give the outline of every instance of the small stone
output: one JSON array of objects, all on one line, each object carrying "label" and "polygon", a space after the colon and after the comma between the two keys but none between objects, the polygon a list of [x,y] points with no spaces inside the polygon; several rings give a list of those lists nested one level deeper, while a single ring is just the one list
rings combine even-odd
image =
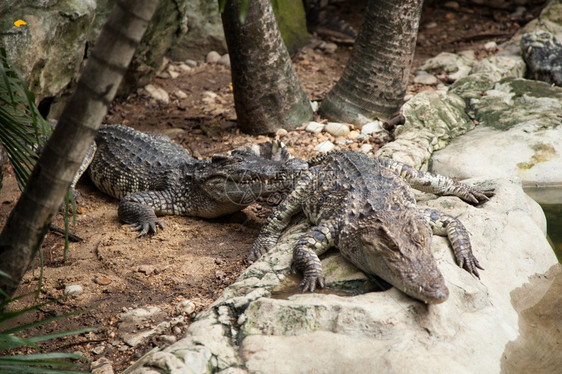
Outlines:
[{"label": "small stone", "polygon": [[169,76],[173,79],[176,79],[180,74],[179,72],[175,71],[173,71],[169,70],[168,72]]},{"label": "small stone", "polygon": [[101,357],[101,358],[91,363],[91,373],[94,374],[114,374],[114,373],[111,361],[104,357]]},{"label": "small stone", "polygon": [[139,272],[143,273],[147,275],[152,275],[154,272],[155,274],[156,268],[152,265],[140,265],[137,270]]},{"label": "small stone", "polygon": [[326,53],[328,54],[332,54],[336,52],[338,47],[337,44],[330,42],[324,42],[318,47]]},{"label": "small stone", "polygon": [[221,265],[222,264],[222,260],[220,258],[216,258],[215,260],[215,264],[217,265]]},{"label": "small stone", "polygon": [[285,136],[289,133],[288,132],[287,130],[282,128],[282,129],[277,130],[276,135],[276,136],[280,138]]},{"label": "small stone", "polygon": [[174,95],[179,99],[186,99],[188,96],[185,92],[181,90],[178,90],[174,92]]},{"label": "small stone", "polygon": [[325,127],[325,125],[317,122],[311,121],[306,125],[305,130],[308,132],[315,133],[319,133],[323,131]]},{"label": "small stone", "polygon": [[494,41],[489,41],[491,42],[487,42],[484,46],[484,49],[489,52],[493,52],[497,50],[498,48],[497,43]]},{"label": "small stone", "polygon": [[414,77],[414,83],[426,85],[434,85],[438,83],[439,82],[437,78],[433,75],[429,74],[421,74]]},{"label": "small stone", "polygon": [[373,147],[372,145],[367,143],[362,145],[361,146],[359,150],[364,153],[370,153],[368,152],[372,151]]},{"label": "small stone", "polygon": [[92,353],[98,355],[104,352],[105,350],[105,345],[101,345],[97,346],[92,349]]},{"label": "small stone", "polygon": [[345,124],[334,122],[328,122],[325,128],[325,131],[335,136],[346,136],[349,134],[350,130],[349,126]]},{"label": "small stone", "polygon": [[375,121],[365,124],[361,129],[361,134],[366,135],[371,135],[372,133],[379,132],[383,131],[382,122],[380,121]]},{"label": "small stone", "polygon": [[324,141],[316,146],[314,149],[315,151],[324,153],[332,151],[335,147],[335,145],[330,141]]},{"label": "small stone", "polygon": [[171,335],[163,335],[159,337],[159,339],[162,343],[167,344],[172,344],[176,342],[177,340],[175,336]]},{"label": "small stone", "polygon": [[79,295],[83,293],[83,289],[82,286],[78,285],[67,285],[64,290],[64,294],[67,296],[75,296]]},{"label": "small stone", "polygon": [[427,29],[431,29],[436,27],[439,25],[435,22],[431,22],[426,25],[425,26]]},{"label": "small stone", "polygon": [[179,63],[178,65],[178,69],[183,72],[190,72],[192,69],[193,68],[184,63]]},{"label": "small stone", "polygon": [[217,270],[216,272],[215,270],[215,277],[220,280],[221,279],[225,278],[226,277],[226,273],[225,272],[221,270]]},{"label": "small stone", "polygon": [[360,132],[356,130],[352,130],[347,136],[348,139],[353,139],[351,140],[358,138],[356,137],[360,136]]},{"label": "small stone", "polygon": [[319,101],[311,101],[310,104],[313,112],[317,112],[319,107]]},{"label": "small stone", "polygon": [[169,102],[169,96],[167,92],[163,89],[155,86],[151,84],[148,85],[143,88],[149,93],[149,95],[157,101],[164,104],[168,104]]},{"label": "small stone", "polygon": [[214,51],[212,51],[208,53],[206,57],[206,63],[213,64],[217,63],[221,58],[221,56],[218,52]]},{"label": "small stone", "polygon": [[184,61],[187,66],[193,68],[197,66],[197,62],[193,60],[189,59],[187,59]]},{"label": "small stone", "polygon": [[97,276],[94,280],[95,283],[99,285],[108,285],[112,282],[111,279],[108,278],[104,276]]},{"label": "small stone", "polygon": [[231,66],[229,54],[224,54],[226,55],[221,56],[219,60],[217,62],[218,64],[223,65],[227,67],[229,67]]},{"label": "small stone", "polygon": [[172,330],[174,334],[178,334],[178,335],[182,333],[182,331],[180,327],[176,326],[174,326]]}]

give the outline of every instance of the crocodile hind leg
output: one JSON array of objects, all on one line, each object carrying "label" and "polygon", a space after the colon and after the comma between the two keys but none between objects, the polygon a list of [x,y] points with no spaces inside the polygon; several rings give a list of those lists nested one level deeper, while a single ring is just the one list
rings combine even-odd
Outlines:
[{"label": "crocodile hind leg", "polygon": [[476,258],[473,254],[468,231],[458,219],[452,216],[442,213],[435,209],[427,208],[422,211],[433,230],[434,235],[447,236],[451,244],[458,266],[479,278],[479,273],[477,269],[484,270]]},{"label": "crocodile hind leg", "polygon": [[440,196],[449,195],[456,196],[466,201],[477,205],[487,201],[494,195],[494,189],[484,190],[480,190],[466,184],[455,181],[447,177],[440,175],[421,171],[403,163],[390,159],[381,157],[376,159],[380,164],[396,173],[405,179],[412,187],[421,191],[435,194]]},{"label": "crocodile hind leg", "polygon": [[297,243],[293,251],[293,267],[298,271],[303,272],[303,280],[300,284],[305,292],[309,291],[313,293],[316,288],[324,288],[325,282],[322,272],[322,266],[318,256],[334,245],[333,236],[330,229],[325,226],[316,226],[303,235]]},{"label": "crocodile hind leg", "polygon": [[307,173],[298,181],[296,186],[290,194],[279,204],[268,218],[258,237],[254,243],[247,261],[253,262],[269,251],[277,242],[284,229],[288,226],[293,215],[302,210],[302,200],[311,184],[313,178],[311,173]]}]

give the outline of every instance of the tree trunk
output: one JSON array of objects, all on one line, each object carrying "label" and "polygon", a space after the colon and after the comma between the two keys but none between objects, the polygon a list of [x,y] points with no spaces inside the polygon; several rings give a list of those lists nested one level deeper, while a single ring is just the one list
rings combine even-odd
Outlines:
[{"label": "tree trunk", "polygon": [[235,106],[239,128],[245,132],[253,134],[275,133],[279,128],[293,129],[312,117],[312,110],[308,99],[301,87],[292,65],[290,58],[279,31],[269,0],[250,0],[245,23],[240,20],[241,0],[228,0],[222,15],[224,31],[230,57]]},{"label": "tree trunk", "polygon": [[322,102],[318,113],[330,120],[357,124],[361,125],[376,119],[388,120],[398,114],[406,91],[409,74],[413,59],[423,0],[369,0],[365,16],[348,63],[340,79]]},{"label": "tree trunk", "polygon": [[113,99],[125,72],[157,6],[159,1],[147,0],[122,0],[117,2],[96,44],[95,48],[79,81],[75,92],[65,109],[53,134],[47,144],[30,177],[23,193],[13,210],[0,236],[0,270],[10,275],[11,279],[0,277],[0,289],[12,296],[24,274],[39,249],[53,217],[57,212],[68,188],[81,163],[90,144],[93,140],[110,103]]}]

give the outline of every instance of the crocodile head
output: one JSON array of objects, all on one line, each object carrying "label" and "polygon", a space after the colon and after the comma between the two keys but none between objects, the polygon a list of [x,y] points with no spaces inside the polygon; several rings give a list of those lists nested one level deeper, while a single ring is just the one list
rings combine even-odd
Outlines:
[{"label": "crocodile head", "polygon": [[360,225],[359,238],[356,245],[360,246],[355,252],[362,254],[361,266],[363,271],[378,276],[407,294],[426,303],[436,304],[444,302],[448,297],[449,291],[432,255],[430,247],[432,236],[432,232],[427,221],[414,210],[406,209],[402,212],[393,212],[392,218],[386,219],[379,217],[367,217]]},{"label": "crocodile head", "polygon": [[214,156],[206,166],[196,176],[199,187],[203,190],[217,202],[227,205],[243,207],[255,202],[257,198],[270,196],[275,193],[282,193],[290,191],[294,182],[303,170],[307,170],[308,164],[304,161],[296,158],[290,159],[269,159],[251,152],[237,152],[227,156]]}]

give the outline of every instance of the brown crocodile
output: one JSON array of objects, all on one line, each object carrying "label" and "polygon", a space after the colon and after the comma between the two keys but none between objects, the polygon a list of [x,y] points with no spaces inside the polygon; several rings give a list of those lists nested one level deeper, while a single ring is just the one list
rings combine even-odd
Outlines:
[{"label": "brown crocodile", "polygon": [[371,158],[361,152],[341,151],[320,156],[309,161],[309,170],[303,173],[290,194],[272,213],[254,244],[249,260],[254,261],[273,247],[283,231],[289,224],[292,216],[302,211],[314,226],[300,238],[293,251],[293,266],[304,273],[303,290],[312,291],[325,285],[319,256],[331,247],[337,247],[344,257],[368,275],[376,275],[411,296],[427,303],[441,303],[447,299],[449,292],[430,250],[432,233],[448,236],[458,265],[479,278],[478,269],[483,269],[473,254],[467,230],[458,219],[430,208],[418,208],[412,191],[408,183],[414,188],[439,195],[454,195],[476,205],[489,200],[493,194],[493,190],[480,190],[442,176],[419,171],[399,162],[384,158]]}]

